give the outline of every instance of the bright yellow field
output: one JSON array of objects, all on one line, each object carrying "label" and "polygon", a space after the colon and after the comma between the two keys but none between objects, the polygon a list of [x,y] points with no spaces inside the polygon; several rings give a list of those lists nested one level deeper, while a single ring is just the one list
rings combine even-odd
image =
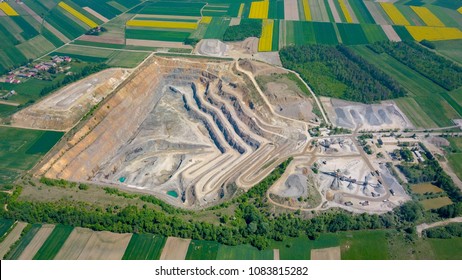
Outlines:
[{"label": "bright yellow field", "polygon": [[83,22],[87,25],[92,28],[94,28],[98,26],[99,25],[87,17],[70,6],[63,2],[60,2],[58,5],[65,10]]},{"label": "bright yellow field", "polygon": [[424,7],[411,6],[411,9],[424,21],[427,26],[432,26],[445,27],[444,23],[441,22],[428,8]]},{"label": "bright yellow field", "polygon": [[212,18],[211,16],[203,16],[200,22],[201,23],[209,24],[211,22]]},{"label": "bright yellow field", "polygon": [[184,22],[162,21],[140,20],[130,20],[128,21],[127,22],[127,26],[136,27],[145,27],[162,28],[183,29],[196,29],[198,25],[196,22]]},{"label": "bright yellow field", "polygon": [[410,24],[407,20],[395,6],[391,3],[387,3],[381,2],[383,3],[379,3],[393,22],[394,24],[399,25],[410,25]]},{"label": "bright yellow field", "polygon": [[8,4],[9,3],[4,2],[0,3],[0,10],[2,10],[6,15],[11,16],[16,16],[20,15]]},{"label": "bright yellow field", "polygon": [[305,20],[310,21],[312,20],[311,12],[310,7],[308,1],[309,0],[302,0],[303,8],[305,16]]},{"label": "bright yellow field", "polygon": [[269,0],[265,0],[265,1],[252,2],[250,11],[249,18],[258,19],[267,19],[268,15],[269,7]]},{"label": "bright yellow field", "polygon": [[238,17],[241,17],[244,9],[245,4],[243,3],[241,3],[240,6],[238,14]]},{"label": "bright yellow field", "polygon": [[416,41],[420,41],[425,39],[432,41],[443,40],[447,40],[462,39],[462,32],[458,28],[440,27],[416,26],[405,26],[408,31]]},{"label": "bright yellow field", "polygon": [[344,15],[346,20],[348,23],[352,23],[353,21],[351,16],[344,1],[346,0],[339,0],[339,4]]},{"label": "bright yellow field", "polygon": [[262,31],[262,33],[259,42],[258,51],[262,52],[267,51],[271,51],[272,49],[272,41],[274,24],[274,20],[263,20]]},{"label": "bright yellow field", "polygon": [[462,7],[461,7],[456,10],[461,14],[462,14]]}]

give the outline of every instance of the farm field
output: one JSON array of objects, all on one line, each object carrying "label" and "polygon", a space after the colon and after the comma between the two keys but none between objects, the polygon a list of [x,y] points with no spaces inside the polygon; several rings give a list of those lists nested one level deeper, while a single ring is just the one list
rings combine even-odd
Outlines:
[{"label": "farm field", "polygon": [[272,49],[273,36],[274,20],[264,20],[263,23],[262,32],[261,37],[259,41],[258,51],[263,52],[267,51],[271,51]]},{"label": "farm field", "polygon": [[60,225],[56,225],[52,232],[47,239],[40,248],[33,258],[35,260],[52,260],[56,256],[63,245],[73,230],[74,228],[70,226]]},{"label": "farm field", "polygon": [[[403,86],[407,89],[410,94],[409,96],[413,98],[420,107],[423,112],[429,117],[439,126],[448,126],[452,125],[452,119],[459,117],[457,113],[447,102],[442,96],[434,93],[445,92],[445,90],[413,70],[386,54],[382,54],[378,55],[368,48],[364,46],[354,46],[353,49],[370,62],[376,65],[399,82]],[[407,110],[410,106],[404,106],[403,109],[405,114],[412,118],[412,113]],[[431,127],[423,123],[419,122],[413,124],[422,127]],[[396,104],[401,105],[399,99]],[[422,120],[426,119],[425,115],[423,115]],[[439,106],[435,106],[435,103],[440,104]]]},{"label": "farm field", "polygon": [[347,0],[350,5],[359,22],[359,23],[374,24],[375,24],[375,22],[371,14],[364,3],[364,1]]},{"label": "farm field", "polygon": [[435,254],[436,259],[445,260],[458,260],[462,259],[462,238],[458,238],[444,239],[428,239],[428,243],[429,242]]},{"label": "farm field", "polygon": [[85,61],[90,63],[95,62],[103,62],[110,66],[115,67],[120,67],[131,68],[135,67],[147,57],[149,53],[141,51],[139,52],[128,51],[113,49],[115,50],[101,49],[96,47],[76,45],[68,45],[55,51],[52,55],[65,55]]},{"label": "farm field", "polygon": [[52,148],[57,141],[61,138],[64,133],[60,132],[43,131],[26,129],[4,127],[0,127],[0,172],[0,178],[6,182],[11,182],[12,178],[6,178],[1,175],[11,172],[17,174],[28,170],[34,166],[42,156]]},{"label": "farm field", "polygon": [[205,5],[205,3],[200,3],[184,2],[179,5],[177,1],[176,3],[167,1],[161,1],[157,2],[149,2],[144,5],[138,13],[141,14],[152,14],[163,15],[186,16],[201,16],[201,10]]},{"label": "farm field", "polygon": [[26,234],[22,236],[18,243],[17,242],[16,246],[12,247],[10,252],[5,257],[5,259],[15,260],[19,259],[20,256],[28,245],[29,245],[32,240],[41,227],[43,225],[39,224],[33,224],[30,229]]},{"label": "farm field", "polygon": [[0,259],[4,259],[5,255],[9,252],[11,246],[16,243],[19,239],[21,235],[22,232],[27,225],[27,223],[23,222],[16,222],[16,223],[9,233],[6,235],[0,244]]},{"label": "farm field", "polygon": [[444,196],[444,197],[433,198],[431,199],[427,199],[420,201],[422,205],[423,205],[425,210],[429,210],[441,208],[441,207],[452,204],[452,202],[448,197]]},{"label": "farm field", "polygon": [[424,21],[427,26],[436,26],[443,27],[445,26],[443,22],[431,12],[428,8],[424,7],[420,7],[412,6],[410,8]]},{"label": "farm field", "polygon": [[9,219],[2,219],[4,218],[0,219],[0,237],[3,237],[5,234],[10,228],[14,223],[14,221]]},{"label": "farm field", "polygon": [[449,137],[448,139],[450,143],[452,150],[452,151],[447,154],[446,157],[448,160],[451,167],[451,168],[458,177],[462,180],[462,138],[458,137]]},{"label": "farm field", "polygon": [[189,246],[187,254],[185,259],[188,260],[213,260],[217,259],[218,250],[222,245],[216,242],[199,240],[192,240]]},{"label": "farm field", "polygon": [[348,24],[338,23],[337,26],[341,36],[343,44],[348,45],[357,45],[370,43],[366,36],[360,24]]},{"label": "farm field", "polygon": [[262,1],[255,1],[251,3],[250,13],[249,14],[249,18],[256,19],[266,19],[268,18],[269,6],[269,0],[264,0]]},{"label": "farm field", "polygon": [[421,194],[428,193],[426,192],[433,193],[439,193],[444,191],[440,188],[430,183],[422,183],[420,184],[412,185],[411,188],[414,193]]},{"label": "farm field", "polygon": [[447,58],[455,61],[461,64],[462,64],[462,50],[458,47],[462,44],[462,40],[450,40],[446,41],[438,41],[434,42],[436,49],[437,52],[443,55]]},{"label": "farm field", "polygon": [[409,21],[408,21],[400,11],[395,5],[391,3],[381,2],[380,4],[388,16],[392,21],[394,24],[399,25],[410,25]]},{"label": "farm field", "polygon": [[346,232],[338,233],[340,241],[341,250],[341,254],[342,260],[362,260],[360,259],[375,260],[388,259],[386,231],[382,230],[376,230],[372,231],[368,231]]},{"label": "farm field", "polygon": [[213,17],[210,22],[209,22],[205,33],[203,37],[205,39],[218,39],[222,40],[224,34],[230,23],[230,19],[221,17]]},{"label": "farm field", "polygon": [[166,241],[166,238],[162,236],[157,236],[150,234],[133,234],[128,245],[127,249],[126,249],[122,259],[127,260],[159,260],[161,253]]},{"label": "farm field", "polygon": [[218,250],[217,255],[217,260],[273,260],[273,250],[271,249],[259,250],[256,248],[249,245],[243,245],[233,246],[221,245]]}]

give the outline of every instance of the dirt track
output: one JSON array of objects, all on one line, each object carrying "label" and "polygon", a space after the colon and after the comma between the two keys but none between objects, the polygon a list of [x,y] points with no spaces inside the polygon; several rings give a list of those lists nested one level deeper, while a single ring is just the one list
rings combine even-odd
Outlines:
[{"label": "dirt track", "polygon": [[443,226],[447,225],[451,223],[462,223],[462,217],[457,217],[449,219],[446,220],[433,223],[429,224],[424,223],[416,226],[417,233],[419,237],[422,237],[422,232],[427,229],[435,227]]}]

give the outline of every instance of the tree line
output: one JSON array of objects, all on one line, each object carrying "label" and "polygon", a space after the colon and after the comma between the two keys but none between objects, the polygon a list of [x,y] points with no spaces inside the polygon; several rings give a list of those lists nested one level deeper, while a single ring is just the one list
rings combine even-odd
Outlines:
[{"label": "tree line", "polygon": [[293,46],[285,48],[280,51],[280,56],[284,67],[297,71],[313,88],[318,94],[360,102],[369,103],[406,96],[406,91],[392,78],[375,66],[371,64],[348,48],[342,45],[337,46],[309,45],[307,46]]},{"label": "tree line", "polygon": [[453,90],[462,86],[462,67],[459,65],[425,48],[414,42],[409,41],[401,42],[396,42],[384,41],[375,43],[369,46],[370,49],[379,54],[382,53],[386,53],[434,82],[449,91]]},{"label": "tree line", "polygon": [[[50,202],[40,202],[17,200],[22,188],[17,188],[12,195],[7,197],[8,211],[1,208],[0,213],[2,217],[34,223],[57,223],[88,228],[100,231],[104,230],[122,233],[148,233],[185,238],[214,241],[227,245],[250,244],[260,249],[268,247],[272,241],[281,241],[289,237],[298,237],[304,235],[311,239],[316,239],[321,233],[353,230],[407,227],[422,217],[422,208],[418,203],[411,201],[396,209],[392,212],[381,215],[372,215],[366,214],[354,215],[341,210],[331,210],[316,215],[308,220],[299,213],[289,213],[275,214],[270,211],[271,206],[266,199],[266,193],[269,187],[283,174],[291,159],[281,164],[265,179],[247,192],[237,196],[230,201],[208,210],[218,209],[229,206],[231,202],[237,205],[232,216],[222,215],[220,219],[220,225],[189,219],[185,220],[183,210],[175,211],[169,208],[164,208],[161,201],[156,198],[142,200],[148,203],[153,203],[161,206],[161,208],[151,208],[146,204],[141,207],[133,206],[110,206],[105,209],[86,203],[67,200],[62,200]],[[107,193],[123,196],[123,192],[108,188]]]}]

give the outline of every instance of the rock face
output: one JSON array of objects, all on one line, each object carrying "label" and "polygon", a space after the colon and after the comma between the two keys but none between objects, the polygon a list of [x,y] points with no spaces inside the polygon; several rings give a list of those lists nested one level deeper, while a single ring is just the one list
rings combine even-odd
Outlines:
[{"label": "rock face", "polygon": [[[251,84],[233,72],[233,62],[214,63],[161,58],[151,58],[118,90],[68,142],[55,156],[42,166],[39,173],[49,177],[116,185],[140,189],[155,194],[173,204],[189,208],[203,207],[231,195],[237,189],[230,186],[235,182],[238,187],[248,189],[265,177],[281,160],[294,153],[300,152],[303,147],[299,142],[306,142],[307,125],[272,115],[267,106],[255,106],[250,95],[255,93]],[[178,198],[168,195],[167,191],[176,191]]]}]

